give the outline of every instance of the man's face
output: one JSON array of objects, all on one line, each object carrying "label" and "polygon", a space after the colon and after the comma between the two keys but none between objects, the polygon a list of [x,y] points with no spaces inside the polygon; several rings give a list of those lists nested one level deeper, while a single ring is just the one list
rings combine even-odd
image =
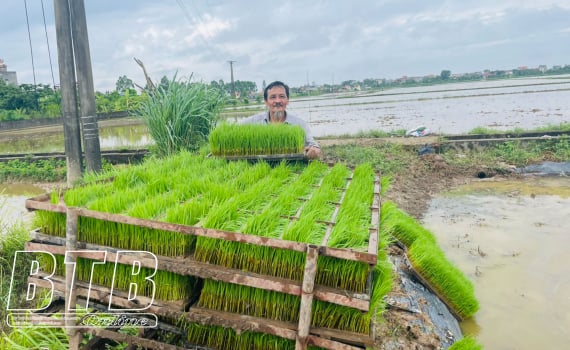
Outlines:
[{"label": "man's face", "polygon": [[285,87],[277,86],[272,88],[267,91],[267,99],[265,102],[266,106],[268,107],[271,114],[280,114],[280,115],[284,113],[289,101],[286,94]]}]

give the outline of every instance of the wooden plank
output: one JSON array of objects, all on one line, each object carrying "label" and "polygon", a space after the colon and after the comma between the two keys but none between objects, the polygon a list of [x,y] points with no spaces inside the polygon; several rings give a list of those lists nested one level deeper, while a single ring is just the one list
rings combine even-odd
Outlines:
[{"label": "wooden plank", "polygon": [[[178,224],[168,223],[159,221],[136,218],[123,215],[95,211],[82,208],[78,208],[80,216],[131,225],[192,235],[201,236],[262,246],[279,249],[286,249],[301,252],[305,252],[308,244],[279,239],[250,235],[239,233]],[[319,254],[334,257],[341,259],[356,261],[361,261],[372,265],[376,264],[377,256],[366,252],[360,252],[348,249],[321,247]],[[26,204],[26,208],[31,209],[42,210],[65,213],[66,209],[65,205],[56,205],[27,199]]]},{"label": "wooden plank", "polygon": [[311,323],[312,308],[313,300],[313,294],[315,283],[315,279],[317,268],[318,250],[316,246],[309,246],[307,250],[307,254],[304,273],[299,316],[298,333],[296,339],[296,350],[305,350],[307,347],[307,337],[309,334]]},{"label": "wooden plank", "polygon": [[120,333],[101,328],[80,328],[79,330],[81,333],[90,334],[96,337],[115,340],[120,343],[124,342],[128,344],[134,344],[146,349],[165,350],[182,350],[186,349],[186,348],[168,344],[154,340],[142,338],[143,337],[128,335],[129,334]]},{"label": "wooden plank", "polygon": [[380,205],[381,185],[380,176],[375,176],[374,188],[373,203],[371,209],[372,213],[371,222],[369,243],[368,252],[370,254],[377,255],[378,247],[378,239],[380,211]]},{"label": "wooden plank", "polygon": [[[181,258],[176,258],[157,256],[159,270],[169,271],[183,275],[190,275],[205,279],[210,279],[272,291],[280,292],[292,295],[301,296],[301,282],[258,274],[248,272],[195,261],[189,257]],[[370,306],[370,298],[368,294],[357,293],[321,286],[315,286],[314,296],[319,300],[358,309],[362,311],[368,311]],[[122,264],[132,265],[135,260],[140,262],[142,267],[155,268],[155,260],[143,257],[127,251],[122,253],[118,259],[114,251],[107,251],[106,261],[117,261]],[[29,251],[42,251],[58,255],[65,255],[65,248],[61,246],[31,242],[26,242],[25,249]],[[101,261],[101,252],[107,248],[96,245],[85,245],[84,248],[94,250],[78,252],[76,256]]]},{"label": "wooden plank", "polygon": [[350,249],[346,249],[326,247],[321,246],[319,249],[319,255],[333,257],[345,260],[358,261],[366,263],[370,265],[375,265],[377,262],[377,254],[370,254],[367,252],[363,252]]},{"label": "wooden plank", "polygon": [[362,350],[362,347],[358,347],[347,344],[345,344],[334,341],[316,336],[310,335],[308,338],[308,344],[316,346],[327,349],[346,350]]}]

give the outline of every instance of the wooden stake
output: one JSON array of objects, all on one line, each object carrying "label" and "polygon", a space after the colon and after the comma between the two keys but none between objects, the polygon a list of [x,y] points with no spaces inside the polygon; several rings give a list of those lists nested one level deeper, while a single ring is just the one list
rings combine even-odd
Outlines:
[{"label": "wooden stake", "polygon": [[[76,301],[75,282],[75,276],[76,256],[73,252],[66,255],[66,277],[65,294],[67,298],[65,314],[66,314],[65,323],[66,331],[70,338],[69,349],[72,350],[79,349],[79,345],[81,338],[81,334],[77,332],[75,318]],[[72,252],[77,250],[77,237],[79,212],[76,208],[67,208],[66,227],[66,252]]]},{"label": "wooden stake", "polygon": [[307,347],[307,336],[308,338],[311,323],[311,319],[313,295],[314,289],[318,255],[318,247],[314,245],[309,245],[307,249],[307,254],[302,289],[300,309],[298,331],[296,339],[296,350],[305,350]]}]

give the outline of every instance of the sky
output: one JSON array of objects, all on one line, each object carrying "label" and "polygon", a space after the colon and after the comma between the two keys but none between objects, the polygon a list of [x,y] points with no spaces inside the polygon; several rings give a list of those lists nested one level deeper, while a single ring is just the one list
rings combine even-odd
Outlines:
[{"label": "sky", "polygon": [[[138,85],[145,86],[144,74],[133,58],[141,59],[154,82],[164,77],[207,82],[222,80],[227,83],[232,80],[229,60],[233,62],[234,80],[254,81],[260,89],[263,81],[279,80],[296,87],[308,84],[338,84],[344,81],[438,74],[444,69],[456,73],[511,69],[523,66],[532,67],[570,64],[570,0],[347,0],[343,1],[297,0],[284,1],[236,0],[85,0],[89,40],[95,91],[114,91],[118,77],[125,75]],[[57,48],[53,0],[3,0],[0,12],[0,59],[4,59],[9,71],[16,71],[19,83],[34,83],[34,66],[36,83],[59,85]]]}]

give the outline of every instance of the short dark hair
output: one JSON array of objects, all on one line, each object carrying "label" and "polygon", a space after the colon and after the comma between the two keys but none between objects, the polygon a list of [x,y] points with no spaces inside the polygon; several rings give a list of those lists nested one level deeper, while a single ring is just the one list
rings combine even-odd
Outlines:
[{"label": "short dark hair", "polygon": [[275,81],[266,86],[266,87],[264,90],[264,100],[267,101],[268,95],[268,90],[269,90],[275,87],[283,87],[285,90],[287,98],[289,98],[289,88],[287,85],[280,81]]}]

